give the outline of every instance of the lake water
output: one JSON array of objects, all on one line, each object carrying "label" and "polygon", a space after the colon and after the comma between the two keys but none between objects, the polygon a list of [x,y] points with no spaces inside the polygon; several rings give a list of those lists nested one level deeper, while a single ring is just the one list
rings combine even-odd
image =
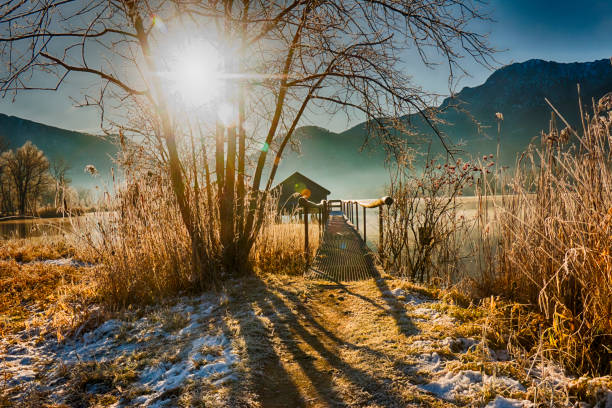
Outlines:
[{"label": "lake water", "polygon": [[18,220],[8,220],[0,221],[0,239],[23,238],[28,238],[39,237],[44,235],[48,236],[61,235],[67,233],[72,232],[72,226],[69,218],[32,218],[34,219]]},{"label": "lake water", "polygon": [[11,219],[0,221],[0,239],[25,238],[30,238],[42,236],[54,236],[72,232],[73,229],[69,218],[35,218],[33,219]]}]

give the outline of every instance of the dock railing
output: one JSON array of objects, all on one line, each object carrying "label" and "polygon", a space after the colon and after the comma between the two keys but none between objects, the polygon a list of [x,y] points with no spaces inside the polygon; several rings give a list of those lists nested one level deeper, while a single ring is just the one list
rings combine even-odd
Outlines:
[{"label": "dock railing", "polygon": [[363,209],[362,223],[363,229],[363,241],[367,244],[367,214],[365,210],[379,208],[379,234],[378,251],[381,258],[384,245],[383,216],[383,209],[393,204],[393,198],[386,196],[376,199],[350,200],[324,200],[319,203],[312,202],[303,197],[298,198],[298,204],[303,210],[305,238],[304,241],[304,254],[307,264],[309,261],[309,256],[310,252],[309,247],[308,231],[309,225],[308,221],[309,215],[314,214],[318,215],[319,226],[321,237],[324,234],[329,218],[330,211],[336,208],[341,211],[346,218],[354,225],[357,232],[359,233],[359,207]]}]

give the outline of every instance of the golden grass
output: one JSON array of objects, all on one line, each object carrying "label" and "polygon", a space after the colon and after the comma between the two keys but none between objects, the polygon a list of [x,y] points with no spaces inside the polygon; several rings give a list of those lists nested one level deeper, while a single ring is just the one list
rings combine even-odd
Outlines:
[{"label": "golden grass", "polygon": [[[298,222],[293,222],[284,224],[270,223],[264,227],[256,242],[252,255],[253,263],[257,270],[265,272],[295,275],[300,275],[304,273],[306,266],[306,261],[304,255],[304,225]],[[318,224],[309,223],[309,254],[310,260],[314,259],[315,254],[318,247],[320,238]]]},{"label": "golden grass", "polygon": [[511,184],[515,194],[510,198],[506,198],[498,209],[500,241],[494,266],[495,273],[490,282],[481,288],[486,293],[500,294],[514,301],[532,306],[541,316],[531,316],[513,306],[505,315],[524,345],[531,336],[531,346],[539,345],[541,352],[560,361],[571,371],[582,374],[603,374],[612,372],[612,196],[612,113],[585,118],[586,124],[575,145],[566,146],[569,129],[559,133],[552,125],[549,133],[542,135],[542,150],[530,150],[520,161]]},{"label": "golden grass", "polygon": [[[220,286],[218,282],[232,275],[236,271],[223,271],[223,248],[221,244],[219,215],[215,204],[210,209],[204,201],[190,203],[197,217],[194,228],[201,239],[201,247],[195,248],[172,193],[159,184],[134,178],[127,186],[117,189],[114,198],[109,198],[105,205],[115,211],[97,214],[80,219],[76,226],[77,234],[81,240],[79,244],[80,256],[92,259],[101,264],[101,273],[98,279],[101,297],[113,308],[122,307],[132,304],[149,304],[180,293],[196,292]],[[283,224],[278,222],[276,200],[272,196],[264,205],[262,228],[256,236],[256,241],[247,257],[247,268],[258,271],[297,274],[302,273],[306,265],[303,253],[304,237],[303,224],[295,220]],[[311,222],[309,230],[311,259],[318,247],[319,231],[317,222]],[[211,203],[217,203],[217,198],[212,190]]]},{"label": "golden grass", "polygon": [[77,250],[74,244],[69,242],[65,237],[58,236],[52,237],[37,237],[22,239],[0,240],[0,260],[13,260],[17,262],[29,262],[39,260],[50,260],[62,258],[71,258],[76,256]]},{"label": "golden grass", "polygon": [[[47,265],[38,263],[21,265],[14,261],[8,261],[0,260],[0,335],[17,332],[33,325],[40,325],[40,336],[50,330],[55,331],[58,337],[62,337],[76,328],[86,320],[91,318],[88,306],[98,300],[96,287],[95,268],[77,268],[70,266],[63,266]],[[51,322],[49,326],[49,317]]]}]

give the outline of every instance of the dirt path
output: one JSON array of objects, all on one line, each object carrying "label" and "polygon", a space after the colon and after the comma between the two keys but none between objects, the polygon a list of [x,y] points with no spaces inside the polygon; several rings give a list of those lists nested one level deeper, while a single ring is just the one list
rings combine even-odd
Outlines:
[{"label": "dirt path", "polygon": [[258,294],[252,304],[254,315],[250,317],[243,312],[233,316],[245,342],[243,363],[251,384],[252,399],[265,407],[322,406],[443,406],[447,404],[420,391],[417,386],[419,376],[407,352],[420,331],[406,311],[403,301],[394,296],[384,278],[344,284],[283,278],[266,282],[260,286],[255,283],[250,284],[249,292]]}]

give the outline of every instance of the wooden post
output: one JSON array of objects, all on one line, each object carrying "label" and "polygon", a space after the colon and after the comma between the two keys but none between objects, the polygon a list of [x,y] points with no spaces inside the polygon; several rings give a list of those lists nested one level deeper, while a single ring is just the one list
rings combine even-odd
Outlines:
[{"label": "wooden post", "polygon": [[308,226],[308,212],[306,207],[305,206],[303,207],[304,213],[304,229],[305,233],[304,248],[304,255],[306,263],[308,263],[309,257],[309,247]]},{"label": "wooden post", "polygon": [[366,246],[367,246],[366,235],[366,207],[363,207],[363,239],[365,244],[366,242]]},{"label": "wooden post", "polygon": [[359,203],[355,202],[355,208],[356,222],[356,226],[358,232],[359,226],[359,217],[358,204]]},{"label": "wooden post", "polygon": [[383,228],[383,207],[385,206],[380,206],[379,209],[379,255],[382,260],[383,248],[384,241]]},{"label": "wooden post", "polygon": [[322,214],[323,230],[324,232],[326,227],[327,221],[327,202],[325,199],[323,202]]}]

